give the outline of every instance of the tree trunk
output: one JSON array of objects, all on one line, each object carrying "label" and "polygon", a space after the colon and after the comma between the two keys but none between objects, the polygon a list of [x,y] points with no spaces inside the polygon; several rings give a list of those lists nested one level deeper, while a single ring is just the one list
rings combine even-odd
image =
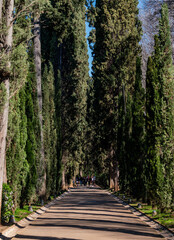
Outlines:
[{"label": "tree trunk", "polygon": [[115,192],[119,191],[119,174],[118,163],[119,162],[115,161],[114,168],[114,190]]},{"label": "tree trunk", "polygon": [[73,181],[75,180],[71,179],[70,182],[69,186],[68,187],[68,188],[72,188],[73,186]]},{"label": "tree trunk", "polygon": [[[4,170],[6,154],[6,141],[8,124],[9,106],[9,97],[10,85],[10,81],[9,77],[3,81],[6,91],[6,102],[5,102],[3,110],[2,115],[0,118],[0,220],[1,218],[1,214],[2,196],[2,189],[4,174],[5,171]],[[14,0],[10,0],[9,2],[8,0],[8,5],[6,7],[6,20],[7,34],[5,40],[5,46],[7,49],[7,55],[11,56],[10,55],[12,47],[13,37],[13,25],[11,25],[11,23],[13,18]],[[10,70],[11,64],[10,60],[8,60],[6,66],[7,64],[8,71]],[[0,4],[2,5],[2,0]],[[1,8],[2,10],[2,6],[0,6]]]},{"label": "tree trunk", "polygon": [[9,105],[9,79],[6,79],[4,83],[5,83],[6,93],[6,95],[7,99],[5,104],[3,113],[0,125],[0,220],[1,218],[1,214],[2,196],[2,188],[3,184],[4,174],[6,171],[4,171],[5,164],[6,150],[6,143],[7,131],[8,123]]},{"label": "tree trunk", "polygon": [[114,189],[114,191],[118,191],[119,189],[119,182],[118,184],[119,176],[118,163],[116,159],[116,155],[114,149],[113,151],[113,147],[111,147],[110,154],[110,189]]},{"label": "tree trunk", "polygon": [[36,74],[37,88],[38,108],[38,114],[40,126],[40,138],[41,142],[40,153],[40,162],[41,176],[39,176],[41,184],[41,187],[39,191],[39,195],[41,196],[45,196],[46,192],[46,165],[44,155],[44,150],[43,131],[43,125],[42,106],[42,93],[41,74],[41,48],[40,29],[40,17],[38,14],[34,19],[34,36],[35,34],[34,43],[34,52],[35,68]]},{"label": "tree trunk", "polygon": [[113,189],[114,191],[118,191],[119,187],[118,186],[118,179],[119,175],[118,170],[118,164],[116,163],[117,164],[112,163],[110,169],[110,189]]},{"label": "tree trunk", "polygon": [[114,183],[113,174],[114,173],[110,172],[110,189],[114,189]]},{"label": "tree trunk", "polygon": [[83,172],[82,167],[81,165],[80,168],[79,173],[81,177],[83,176]]},{"label": "tree trunk", "polygon": [[110,189],[114,189],[114,171],[113,158],[114,152],[112,148],[113,147],[111,147],[109,155],[110,163],[110,170],[109,168],[110,176]]},{"label": "tree trunk", "polygon": [[65,174],[65,169],[63,169],[62,174],[62,190],[65,190],[66,188]]}]

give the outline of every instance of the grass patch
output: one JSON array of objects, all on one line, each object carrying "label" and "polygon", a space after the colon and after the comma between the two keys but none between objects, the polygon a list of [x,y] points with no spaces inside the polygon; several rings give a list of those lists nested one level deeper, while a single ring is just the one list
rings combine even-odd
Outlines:
[{"label": "grass patch", "polygon": [[[28,210],[29,209],[29,205],[25,205],[23,209],[17,208],[16,208],[14,216],[15,216],[15,221],[17,222],[21,220],[31,214],[31,213],[33,213]],[[41,208],[42,207],[40,202],[35,202],[35,205],[32,205],[33,212],[34,212]],[[44,202],[44,205],[48,203],[53,200],[54,200],[54,196],[50,196],[48,200]],[[65,192],[66,190],[65,191],[63,190],[59,192],[58,195],[58,196]]]},{"label": "grass patch", "polygon": [[[122,193],[118,192],[117,193],[113,193],[124,201],[127,202],[132,206],[141,212],[145,214],[161,224],[166,227],[169,228],[174,231],[174,217],[171,210],[167,211],[169,212],[161,213],[160,210],[156,209],[157,215],[153,216],[153,212],[154,210],[151,205],[147,205],[147,204],[140,202],[142,201],[137,202],[137,200],[132,198],[130,197],[132,196],[127,196]],[[142,207],[140,210],[138,207],[138,203],[140,203]],[[131,203],[129,203],[130,198],[131,199]]]},{"label": "grass patch", "polygon": [[[15,214],[15,218],[16,222],[17,222],[26,217],[30,214],[31,214],[31,212],[27,210],[29,209],[29,205],[25,205],[23,209],[17,208],[16,207]],[[33,211],[35,211],[41,208],[41,206],[35,205],[33,207],[32,205]]]},{"label": "grass patch", "polygon": [[154,210],[151,205],[142,204],[142,208],[140,209],[137,208],[137,204],[133,203],[135,204],[129,204],[134,207],[143,213],[144,213],[148,216],[152,218],[161,224],[168,228],[174,229],[174,217],[171,216],[171,212],[170,211],[165,213],[161,213],[160,210],[156,209],[157,215],[153,216],[153,212]]}]

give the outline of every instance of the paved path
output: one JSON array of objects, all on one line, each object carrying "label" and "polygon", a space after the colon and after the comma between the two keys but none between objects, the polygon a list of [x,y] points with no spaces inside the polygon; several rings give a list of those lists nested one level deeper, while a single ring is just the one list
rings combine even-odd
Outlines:
[{"label": "paved path", "polygon": [[110,196],[103,190],[91,188],[81,188],[77,189],[73,189],[71,193],[64,198],[58,201],[56,205],[52,206],[47,212],[34,221],[27,227],[21,230],[13,240],[23,239],[28,240],[60,240],[58,239],[67,240],[138,240],[159,240],[164,239],[158,233],[143,222],[120,204],[115,201],[112,196]]}]

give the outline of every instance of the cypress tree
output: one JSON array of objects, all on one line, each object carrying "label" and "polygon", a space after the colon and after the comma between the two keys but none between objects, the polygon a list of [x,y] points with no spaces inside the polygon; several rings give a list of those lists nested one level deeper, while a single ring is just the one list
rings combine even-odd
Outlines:
[{"label": "cypress tree", "polygon": [[[55,87],[56,122],[57,136],[57,183],[57,192],[60,186],[60,176],[62,172],[62,183],[63,189],[68,182],[70,183],[71,179],[74,175],[75,170],[81,164],[83,165],[85,158],[84,139],[85,141],[86,113],[86,94],[88,75],[88,63],[85,27],[85,12],[84,1],[69,1],[61,0],[60,2],[52,1],[50,6],[48,7],[47,12],[43,17],[48,20],[43,23],[42,34],[46,38],[47,46],[45,46],[43,40],[43,49],[44,63],[48,64],[48,59],[52,63],[54,71]],[[44,30],[49,27],[50,35],[49,39],[46,35],[48,33]]]},{"label": "cypress tree", "polygon": [[45,157],[47,165],[47,195],[48,197],[51,193],[55,195],[56,188],[56,184],[57,156],[57,139],[55,115],[55,96],[54,77],[54,73],[52,64],[50,62],[49,67],[49,69],[46,65],[43,76],[43,117],[44,123],[43,121],[44,131],[44,141]]},{"label": "cypress tree", "polygon": [[[13,52],[12,57],[12,70],[14,82],[11,83],[10,91],[11,91],[10,107],[9,122],[7,143],[8,143],[6,152],[7,170],[7,178],[8,182],[11,186],[13,191],[15,194],[14,198],[16,207],[20,203],[20,199],[22,187],[26,185],[26,177],[29,170],[25,150],[27,138],[27,118],[25,112],[25,92],[24,87],[28,69],[27,62],[27,55],[25,45],[20,44]],[[16,85],[19,86],[16,90]],[[22,71],[19,69],[22,68]]]},{"label": "cypress tree", "polygon": [[157,69],[153,60],[150,56],[148,60],[146,79],[146,135],[147,153],[146,167],[147,189],[147,196],[149,200],[154,201],[151,203],[156,204],[155,200],[159,199],[159,195],[160,191],[159,189],[162,182],[162,168],[160,160],[159,149],[159,139],[160,135],[159,131],[159,112],[160,98],[158,88],[159,90],[158,76]]},{"label": "cypress tree", "polygon": [[42,79],[42,83],[43,103],[43,130],[44,136],[43,134],[44,144],[44,154],[46,165],[46,191],[47,195],[50,195],[51,189],[52,180],[51,177],[51,165],[52,159],[50,145],[51,140],[50,137],[51,137],[50,120],[51,120],[49,115],[51,115],[51,111],[54,111],[50,109],[50,104],[48,104],[50,100],[50,79],[52,76],[48,75],[51,73],[47,71],[49,70],[48,69],[46,65],[45,67]]},{"label": "cypress tree", "polygon": [[26,145],[26,149],[27,159],[29,166],[29,170],[30,170],[27,176],[27,179],[25,188],[23,188],[23,195],[21,201],[21,206],[23,206],[25,202],[26,203],[31,204],[33,200],[35,200],[36,189],[37,183],[36,185],[37,177],[37,170],[36,159],[37,149],[35,128],[36,124],[35,116],[34,112],[33,99],[32,92],[33,90],[31,82],[32,80],[30,73],[27,80],[26,89],[26,105],[27,125],[27,131],[28,137]]},{"label": "cypress tree", "polygon": [[125,156],[125,140],[124,136],[125,130],[124,132],[125,124],[125,118],[124,105],[124,101],[123,96],[120,92],[119,96],[118,111],[118,121],[117,138],[117,150],[119,154],[118,156],[119,168],[119,181],[120,189],[124,192],[126,192],[127,187],[128,183],[127,176],[128,178],[128,167]]},{"label": "cypress tree", "polygon": [[[96,42],[94,48],[94,58],[93,71],[95,95],[94,105],[96,116],[95,122],[97,123],[96,127],[96,131],[99,141],[99,149],[102,149],[103,153],[106,151],[106,159],[110,161],[110,165],[111,175],[115,182],[115,190],[118,189],[118,161],[124,161],[120,157],[117,148],[125,149],[123,145],[118,147],[120,139],[117,138],[118,130],[118,122],[124,122],[125,116],[127,107],[128,91],[130,94],[130,100],[133,92],[133,85],[135,81],[136,65],[136,57],[139,51],[140,32],[141,28],[137,15],[138,13],[136,1],[125,2],[125,1],[119,1],[96,1],[97,14],[95,23],[96,33]],[[118,113],[119,104],[119,99],[123,100],[124,107],[123,116]]]},{"label": "cypress tree", "polygon": [[[132,165],[131,150],[131,146],[132,120],[132,99],[130,95],[129,94],[127,95],[126,112],[125,111],[125,104],[124,97],[122,97],[120,105],[121,105],[122,110],[119,117],[121,121],[121,125],[119,126],[119,130],[118,141],[122,140],[121,141],[118,145],[120,149],[119,151],[120,155],[118,159],[120,160],[119,163],[121,175],[120,176],[121,189],[128,194],[130,194],[132,189],[132,179],[136,176],[132,175],[134,166]],[[122,173],[122,167],[124,171]]]},{"label": "cypress tree", "polygon": [[130,167],[131,171],[130,172],[130,178],[131,190],[132,194],[138,198],[143,197],[144,197],[145,181],[144,177],[145,173],[145,166],[144,162],[145,154],[145,92],[143,88],[142,87],[142,83],[141,58],[139,57],[137,58],[136,67],[136,75],[134,91],[133,97],[132,108],[132,125],[131,142],[130,147],[131,145],[131,149],[129,149],[131,162]]},{"label": "cypress tree", "polygon": [[168,17],[168,9],[166,4],[163,4],[161,12],[161,16],[159,24],[159,32],[158,36],[155,36],[155,49],[153,59],[149,59],[147,74],[147,92],[146,94],[147,122],[146,126],[147,130],[147,148],[148,146],[147,165],[148,177],[148,191],[150,200],[155,204],[156,204],[163,210],[171,205],[172,199],[172,182],[173,160],[172,148],[173,142],[173,135],[174,128],[173,121],[174,107],[172,98],[174,91],[172,80],[173,69],[172,62],[172,54],[170,36],[170,29]]},{"label": "cypress tree", "polygon": [[62,110],[61,103],[62,96],[61,79],[61,74],[59,69],[58,74],[58,78],[56,87],[57,91],[55,95],[56,114],[56,118],[57,132],[57,164],[56,168],[57,170],[55,175],[56,177],[56,192],[57,192],[61,189],[62,171],[62,130],[62,119],[61,114]]},{"label": "cypress tree", "polygon": [[[27,54],[27,41],[31,36],[31,14],[29,13],[35,1],[34,1],[25,8],[28,2],[25,3],[20,1],[15,2],[15,7],[13,0],[7,2],[1,1],[0,6],[0,17],[1,45],[2,54],[1,57],[2,60],[0,69],[4,69],[0,73],[3,77],[3,81],[1,90],[6,88],[6,105],[2,104],[3,108],[2,112],[3,114],[3,122],[4,128],[1,128],[2,132],[1,136],[6,140],[6,135],[4,138],[3,134],[6,134],[6,131],[8,119],[8,113],[9,99],[11,110],[16,104],[16,112],[14,113],[10,112],[9,123],[11,124],[16,123],[16,126],[9,126],[10,133],[7,139],[9,140],[6,153],[7,153],[6,159],[16,157],[16,159],[11,159],[11,163],[16,162],[17,163],[13,170],[9,164],[7,171],[7,176],[11,176],[7,179],[13,186],[13,188],[17,189],[15,195],[15,202],[16,204],[20,202],[19,198],[21,190],[25,184],[26,176],[29,169],[26,159],[25,147],[27,138],[26,129],[27,122],[25,112],[25,93],[24,88],[28,67],[26,62]],[[1,152],[5,158],[5,141],[0,147],[2,147]],[[18,167],[19,167],[17,174],[16,179],[12,179],[15,174]],[[4,181],[6,181],[6,171],[4,171]],[[0,188],[1,190],[2,179],[0,179]],[[10,87],[10,80],[13,80]],[[1,164],[5,163],[1,160]],[[22,70],[19,71],[20,66]],[[6,86],[3,86],[4,82]],[[3,99],[5,97],[3,93]],[[9,151],[10,147],[12,151]],[[0,176],[3,176],[3,172]],[[5,168],[0,168],[5,170]]]},{"label": "cypress tree", "polygon": [[[61,121],[62,118],[61,113],[61,98],[62,100],[61,93],[62,90],[61,85],[61,75],[62,53],[62,41],[64,37],[68,34],[66,28],[70,27],[67,23],[70,16],[69,7],[66,12],[65,8],[69,6],[65,1],[52,1],[50,5],[47,7],[47,11],[41,16],[42,22],[41,26],[42,44],[41,43],[42,51],[43,63],[43,68],[45,68],[43,75],[43,94],[49,96],[49,90],[46,94],[47,89],[44,85],[48,85],[46,78],[49,70],[48,67],[51,64],[53,68],[53,73],[51,73],[52,77],[52,81],[54,84],[55,93],[53,94],[55,97],[54,102],[55,100],[55,112],[56,116],[55,123],[55,129],[57,133],[57,137],[54,139],[54,143],[58,146],[56,150],[57,154],[55,165],[55,167],[48,165],[52,168],[50,170],[53,175],[52,179],[55,185],[54,194],[59,192],[61,188],[62,163],[62,139],[61,134],[62,130]],[[43,106],[43,111],[48,110],[49,106]],[[50,185],[51,181],[47,181],[47,185]],[[44,105],[47,104],[44,98]],[[47,157],[47,148],[45,151]],[[67,21],[65,25],[64,21]],[[44,127],[46,132],[46,125],[45,127]],[[65,31],[67,34],[64,34]]]},{"label": "cypress tree", "polygon": [[40,182],[38,191],[41,198],[42,197],[43,198],[46,194],[46,163],[45,159],[44,152],[43,125],[43,119],[42,108],[43,106],[42,93],[41,66],[41,45],[40,26],[40,10],[38,5],[37,8],[34,14],[34,30],[33,30],[35,37],[33,43],[33,47],[35,66],[36,80],[37,84],[36,86],[37,92],[37,96],[38,112],[38,116],[40,127],[40,162],[39,171],[40,169],[39,178],[39,182]]},{"label": "cypress tree", "polygon": [[40,144],[39,131],[40,133],[37,111],[38,111],[37,106],[36,88],[35,85],[36,84],[34,68],[33,51],[33,46],[31,41],[30,44],[28,51],[28,60],[29,66],[26,84],[25,85],[25,92],[26,100],[25,113],[27,117],[27,140],[25,149],[26,153],[26,157],[29,168],[28,175],[27,173],[26,183],[24,187],[23,185],[22,192],[20,203],[20,207],[23,208],[24,204],[32,204],[32,202],[37,200],[38,178],[39,171],[38,173],[38,171],[40,159]]},{"label": "cypress tree", "polygon": [[[90,175],[90,172],[94,172],[95,170],[95,166],[94,168],[95,162],[94,163],[95,156],[95,152],[96,154],[94,143],[95,134],[94,129],[94,121],[93,123],[94,117],[93,102],[94,98],[94,94],[93,81],[91,77],[88,82],[87,95],[87,110],[86,119],[87,123],[86,140],[85,144],[86,148],[86,152],[85,169],[87,175]],[[102,171],[104,169],[102,168],[98,169]]]},{"label": "cypress tree", "polygon": [[[84,1],[72,2],[74,17],[72,21],[71,31],[67,37],[63,40],[62,47],[62,53],[61,76],[62,98],[61,106],[62,108],[61,116],[62,118],[62,161],[64,168],[64,170],[67,174],[67,181],[69,181],[74,174],[74,172],[78,165],[82,164],[85,158],[84,151],[84,143],[86,123],[86,95],[88,75],[88,67],[87,46],[85,36],[85,12]],[[63,186],[65,183],[63,179]]]},{"label": "cypress tree", "polygon": [[174,111],[173,96],[174,92],[173,75],[174,71],[172,63],[172,52],[170,32],[169,17],[167,4],[163,4],[161,12],[161,18],[159,24],[159,34],[158,38],[159,40],[159,56],[156,47],[155,50],[155,55],[160,58],[156,60],[156,64],[158,68],[158,76],[160,84],[160,97],[161,101],[160,110],[160,114],[161,120],[159,124],[161,124],[161,137],[160,141],[161,149],[160,157],[163,168],[163,183],[161,187],[160,203],[159,203],[161,210],[171,206],[172,200],[172,195],[173,187],[172,189],[173,181],[172,173],[174,168],[173,163],[174,163],[173,152],[172,148],[174,141],[174,122],[173,124]]}]

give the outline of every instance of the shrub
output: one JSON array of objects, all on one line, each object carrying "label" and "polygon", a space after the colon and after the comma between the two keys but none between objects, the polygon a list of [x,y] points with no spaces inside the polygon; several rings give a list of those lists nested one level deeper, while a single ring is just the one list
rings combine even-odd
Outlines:
[{"label": "shrub", "polygon": [[14,208],[13,199],[13,193],[9,185],[5,184],[3,184],[2,201],[2,208],[1,215],[2,213],[1,218],[3,219],[1,219],[3,223],[8,223],[10,219],[10,216],[14,214],[13,213],[12,209]]}]

